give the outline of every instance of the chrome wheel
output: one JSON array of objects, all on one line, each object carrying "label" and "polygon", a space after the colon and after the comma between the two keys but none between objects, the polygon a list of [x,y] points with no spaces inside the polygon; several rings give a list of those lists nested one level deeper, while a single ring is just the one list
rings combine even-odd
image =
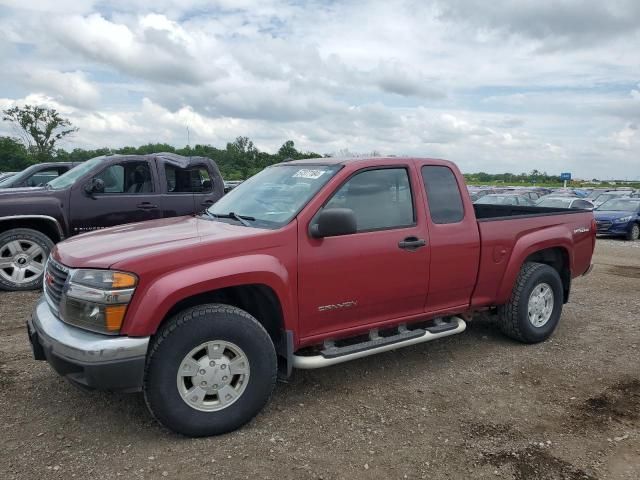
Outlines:
[{"label": "chrome wheel", "polygon": [[40,245],[33,241],[24,239],[10,241],[0,247],[0,276],[4,279],[16,285],[32,282],[42,275],[44,271],[46,259],[46,254],[44,250]]},{"label": "chrome wheel", "polygon": [[244,352],[235,344],[224,341],[211,341],[202,344],[190,351],[180,364],[177,375],[177,384],[178,390],[184,402],[194,409],[207,412],[223,410],[235,402],[244,392],[248,383],[250,368],[248,359]]},{"label": "chrome wheel", "polygon": [[550,285],[546,283],[540,283],[534,288],[529,297],[527,314],[530,322],[534,327],[542,327],[548,322],[552,314],[554,306],[554,294]]}]

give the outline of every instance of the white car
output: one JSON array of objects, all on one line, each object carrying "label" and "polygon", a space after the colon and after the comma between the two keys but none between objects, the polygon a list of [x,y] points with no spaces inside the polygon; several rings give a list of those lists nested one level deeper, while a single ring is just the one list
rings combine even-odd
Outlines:
[{"label": "white car", "polygon": [[536,204],[536,206],[551,208],[564,208],[579,209],[592,210],[595,208],[594,204],[589,201],[577,197],[557,196],[548,196],[540,198]]}]

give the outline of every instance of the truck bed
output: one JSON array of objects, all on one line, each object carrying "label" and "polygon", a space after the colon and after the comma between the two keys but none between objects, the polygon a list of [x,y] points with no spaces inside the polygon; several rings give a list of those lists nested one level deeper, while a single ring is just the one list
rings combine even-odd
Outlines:
[{"label": "truck bed", "polygon": [[516,218],[520,218],[538,216],[559,215],[576,213],[585,213],[589,210],[558,208],[531,206],[501,205],[479,204],[473,204],[476,218],[480,222],[503,220]]},{"label": "truck bed", "polygon": [[589,210],[501,205],[474,205],[481,239],[481,255],[476,288],[473,295],[472,304],[477,307],[507,302],[511,290],[503,287],[514,283],[522,261],[531,252],[552,248],[556,250],[567,263],[572,276],[582,275],[589,267],[595,243],[592,227],[593,214]]}]

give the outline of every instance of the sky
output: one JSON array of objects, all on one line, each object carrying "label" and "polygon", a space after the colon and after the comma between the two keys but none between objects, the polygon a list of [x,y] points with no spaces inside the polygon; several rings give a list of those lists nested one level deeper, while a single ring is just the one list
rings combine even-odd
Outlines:
[{"label": "sky", "polygon": [[[344,151],[444,158],[456,161],[464,172],[571,172],[575,178],[640,178],[640,0],[478,0],[360,1],[306,0],[0,0],[0,108],[33,103],[57,108],[80,129],[60,146],[67,149],[107,147],[162,142],[178,146],[190,144],[210,144],[221,148],[238,136],[249,136],[260,150],[274,152],[290,138],[299,150],[329,153]],[[13,134],[9,124],[1,123],[0,134]]]}]

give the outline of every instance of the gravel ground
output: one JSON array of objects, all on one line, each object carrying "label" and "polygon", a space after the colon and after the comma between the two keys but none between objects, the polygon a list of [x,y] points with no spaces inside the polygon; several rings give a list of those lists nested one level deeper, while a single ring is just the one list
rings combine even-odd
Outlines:
[{"label": "gravel ground", "polygon": [[23,324],[38,293],[0,293],[0,477],[5,479],[44,478],[207,478],[356,478],[497,478],[525,480],[639,479],[640,473],[640,331],[638,324],[640,277],[640,243],[599,239],[593,274],[575,281],[570,305],[566,305],[560,325],[550,342],[527,347],[504,338],[492,327],[491,320],[475,319],[464,334],[317,371],[297,372],[289,383],[280,383],[268,408],[244,429],[221,437],[189,440],[165,431],[152,420],[140,395],[82,393],[53,373],[46,363],[32,360]]}]

